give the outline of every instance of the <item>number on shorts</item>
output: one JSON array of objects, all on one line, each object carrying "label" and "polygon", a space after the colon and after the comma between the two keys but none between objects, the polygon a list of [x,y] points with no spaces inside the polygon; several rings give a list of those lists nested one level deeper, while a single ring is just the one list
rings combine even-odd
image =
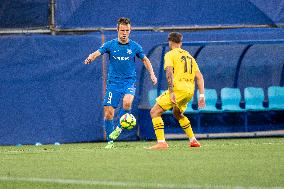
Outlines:
[{"label": "number on shorts", "polygon": [[107,103],[110,104],[111,104],[112,97],[112,93],[110,91],[109,93],[108,99]]}]

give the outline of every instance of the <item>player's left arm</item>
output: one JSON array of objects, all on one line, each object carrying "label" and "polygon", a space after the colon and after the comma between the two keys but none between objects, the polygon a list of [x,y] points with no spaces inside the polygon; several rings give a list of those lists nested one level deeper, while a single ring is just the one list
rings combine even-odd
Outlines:
[{"label": "player's left arm", "polygon": [[157,83],[157,79],[153,70],[153,68],[151,63],[149,59],[145,56],[144,57],[142,60],[142,61],[144,64],[144,65],[148,71],[150,75],[150,77],[154,85]]},{"label": "player's left arm", "polygon": [[175,94],[173,90],[174,84],[173,68],[172,66],[168,66],[164,69],[166,70],[166,75],[168,86],[169,93],[170,95],[170,99],[173,105],[176,105],[176,99]]},{"label": "player's left arm", "polygon": [[201,108],[205,107],[205,100],[204,91],[205,93],[204,84],[204,79],[202,73],[200,71],[196,71],[196,72],[195,76],[197,80],[197,84],[199,91],[200,95],[199,96],[198,103],[198,107]]}]

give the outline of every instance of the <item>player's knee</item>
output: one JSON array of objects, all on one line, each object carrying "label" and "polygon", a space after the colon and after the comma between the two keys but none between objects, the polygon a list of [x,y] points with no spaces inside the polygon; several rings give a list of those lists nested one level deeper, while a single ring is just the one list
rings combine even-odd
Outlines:
[{"label": "player's knee", "polygon": [[156,113],[154,108],[151,108],[150,113],[150,114],[152,118],[155,117]]},{"label": "player's knee", "polygon": [[150,112],[151,118],[160,117],[164,111],[158,104],[156,104],[151,108]]},{"label": "player's knee", "polygon": [[158,110],[154,107],[152,108],[151,108],[150,112],[151,118],[157,117],[161,116],[161,115]]},{"label": "player's knee", "polygon": [[131,102],[125,101],[123,104],[123,108],[127,110],[131,109]]},{"label": "player's knee", "polygon": [[110,111],[105,111],[105,118],[106,120],[110,120],[113,119],[114,115],[114,112]]}]

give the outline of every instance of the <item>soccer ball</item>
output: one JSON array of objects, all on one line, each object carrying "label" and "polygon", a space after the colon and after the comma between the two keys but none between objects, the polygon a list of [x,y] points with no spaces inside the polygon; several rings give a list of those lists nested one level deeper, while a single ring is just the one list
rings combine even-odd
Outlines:
[{"label": "soccer ball", "polygon": [[123,129],[127,129],[129,130],[135,127],[136,123],[136,118],[131,114],[127,113],[125,114],[122,116],[121,116],[120,120],[120,124]]}]

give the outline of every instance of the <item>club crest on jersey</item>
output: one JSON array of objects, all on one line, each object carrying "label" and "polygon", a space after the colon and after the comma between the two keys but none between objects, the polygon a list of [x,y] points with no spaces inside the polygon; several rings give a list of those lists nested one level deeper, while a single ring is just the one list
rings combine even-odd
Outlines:
[{"label": "club crest on jersey", "polygon": [[132,50],[131,49],[127,49],[127,53],[130,54],[132,54]]}]

